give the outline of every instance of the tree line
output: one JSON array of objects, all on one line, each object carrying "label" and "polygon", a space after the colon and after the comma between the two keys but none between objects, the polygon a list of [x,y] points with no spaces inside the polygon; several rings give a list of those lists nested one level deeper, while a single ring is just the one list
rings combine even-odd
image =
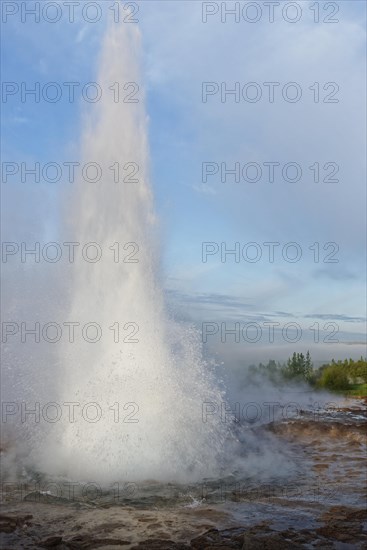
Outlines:
[{"label": "tree line", "polygon": [[294,352],[292,356],[288,359],[286,363],[280,363],[271,359],[266,365],[261,363],[257,366],[252,365],[249,370],[250,375],[263,374],[275,384],[279,384],[289,381],[300,381],[308,383],[311,387],[328,389],[334,391],[339,391],[348,390],[357,385],[367,384],[367,359],[362,357],[358,360],[348,359],[328,362],[315,369],[309,351],[306,354]]}]

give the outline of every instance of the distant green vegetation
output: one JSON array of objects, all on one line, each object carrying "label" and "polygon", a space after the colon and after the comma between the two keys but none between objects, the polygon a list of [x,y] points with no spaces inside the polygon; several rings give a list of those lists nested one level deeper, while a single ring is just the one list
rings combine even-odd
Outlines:
[{"label": "distant green vegetation", "polygon": [[316,379],[316,386],[326,388],[332,391],[338,391],[345,392],[351,395],[367,395],[366,389],[367,381],[367,361],[361,357],[357,362],[351,359],[337,362],[333,360],[328,364],[321,366],[318,370],[318,375]]},{"label": "distant green vegetation", "polygon": [[347,396],[354,397],[367,397],[367,384],[357,384],[353,385],[350,385],[348,390],[345,392]]},{"label": "distant green vegetation", "polygon": [[314,368],[309,352],[307,351],[306,355],[294,352],[287,362],[282,364],[271,360],[265,365],[261,363],[257,366],[251,366],[249,370],[251,375],[261,374],[266,376],[275,384],[281,384],[287,381],[300,381],[305,382],[316,389],[324,389],[352,396],[367,396],[367,359],[362,357],[358,360],[348,359],[336,362],[334,359],[329,363],[323,365],[317,369]]}]

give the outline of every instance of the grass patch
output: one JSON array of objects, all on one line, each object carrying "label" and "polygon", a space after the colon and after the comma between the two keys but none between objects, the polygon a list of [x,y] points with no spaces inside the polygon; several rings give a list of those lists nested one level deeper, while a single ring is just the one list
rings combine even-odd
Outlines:
[{"label": "grass patch", "polygon": [[349,386],[348,390],[344,391],[345,395],[352,397],[367,397],[367,384],[355,384]]}]

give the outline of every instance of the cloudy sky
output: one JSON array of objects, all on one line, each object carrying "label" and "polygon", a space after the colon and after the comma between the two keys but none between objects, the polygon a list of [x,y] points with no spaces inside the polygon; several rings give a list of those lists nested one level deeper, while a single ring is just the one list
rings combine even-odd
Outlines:
[{"label": "cloudy sky", "polygon": [[[319,2],[318,23],[313,2],[281,3],[274,6],[274,22],[269,22],[268,7],[262,2],[240,2],[238,16],[221,13],[221,2],[173,1],[136,1],[137,13],[143,41],[143,80],[149,124],[152,181],[161,227],[164,283],[170,303],[178,316],[196,323],[211,323],[219,330],[208,338],[208,344],[220,354],[235,353],[249,361],[286,358],[290,351],[311,349],[314,360],[365,355],[365,177],[365,3],[359,1]],[[41,17],[37,23],[20,9],[12,15],[14,2],[8,2],[2,25],[7,48],[3,52],[3,81],[19,83],[95,82],[98,54],[107,19],[108,8],[117,3],[104,1],[101,20],[97,23],[87,22],[80,5],[75,8],[75,22],[69,22],[65,4],[59,1],[62,17],[53,24]],[[65,93],[58,103],[23,101],[19,93],[9,94],[3,105],[3,160],[13,162],[60,162],[77,159],[83,106],[80,96],[70,104]],[[44,240],[57,240],[61,217],[59,206],[63,183],[20,186],[18,177],[3,183],[4,208],[3,225],[5,240],[30,240],[33,234]],[[264,331],[259,341],[221,342],[221,323],[235,324],[257,323]],[[281,332],[288,323],[295,323],[302,328],[302,338],[295,344]],[[268,323],[275,322],[275,342],[269,342]],[[269,162],[274,168],[274,178],[269,178]],[[55,17],[51,7],[45,18]],[[316,326],[321,340],[315,343]],[[86,17],[94,18],[93,6]],[[237,169],[237,176],[224,171]],[[120,17],[127,15],[121,6]]]}]

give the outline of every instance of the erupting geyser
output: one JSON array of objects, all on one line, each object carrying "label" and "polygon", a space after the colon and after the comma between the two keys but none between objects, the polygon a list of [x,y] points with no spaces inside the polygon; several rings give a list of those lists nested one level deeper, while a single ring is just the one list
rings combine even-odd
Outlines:
[{"label": "erupting geyser", "polygon": [[[57,381],[60,403],[76,404],[74,418],[64,414],[60,421],[49,426],[46,444],[36,452],[35,460],[39,469],[52,474],[56,473],[78,480],[93,480],[105,484],[123,479],[138,480],[148,479],[186,481],[217,474],[219,461],[228,427],[223,424],[219,416],[208,423],[202,422],[202,404],[207,401],[220,403],[224,398],[202,359],[200,341],[195,331],[173,321],[166,313],[157,263],[156,222],[149,176],[147,133],[147,119],[144,108],[139,71],[140,36],[136,26],[110,23],[102,46],[98,82],[104,92],[102,99],[91,107],[82,137],[82,162],[96,162],[103,168],[103,177],[96,183],[78,182],[73,188],[72,203],[69,207],[70,220],[66,229],[72,240],[82,243],[97,242],[104,252],[99,262],[76,262],[70,282],[70,308],[66,319],[84,324],[94,322],[104,328],[103,337],[95,343],[77,341],[63,345],[60,360],[60,371]],[[121,168],[129,162],[139,166],[139,171],[133,178],[125,178]],[[124,87],[124,83],[139,83],[139,93],[133,96],[139,102],[126,102],[127,98],[137,86]],[[120,167],[119,181],[116,183],[116,170],[110,169],[116,162]],[[81,408],[88,403],[93,405],[81,415]],[[110,327],[119,325],[120,334]],[[137,243],[124,248],[125,243]],[[115,253],[118,247],[120,251],[118,259]],[[74,405],[68,405],[70,412]]]}]

